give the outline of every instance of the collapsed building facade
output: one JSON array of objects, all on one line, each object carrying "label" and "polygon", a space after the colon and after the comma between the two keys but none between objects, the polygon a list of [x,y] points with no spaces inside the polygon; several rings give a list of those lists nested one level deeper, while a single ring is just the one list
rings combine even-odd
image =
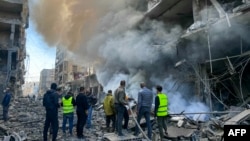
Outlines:
[{"label": "collapsed building facade", "polygon": [[70,58],[70,52],[62,48],[57,48],[56,52],[55,71],[55,82],[61,87],[63,91],[68,92],[66,91],[71,91],[76,95],[78,92],[80,86],[83,86],[90,89],[91,92],[97,96],[102,90],[101,91],[101,86],[97,80],[94,68],[90,65],[86,66],[77,65],[76,66],[77,62],[73,62],[72,58]]},{"label": "collapsed building facade", "polygon": [[[142,23],[148,18],[162,22],[167,26],[179,25],[186,31],[176,38],[166,38],[167,44],[153,44],[153,47],[163,47],[171,44],[174,51],[174,57],[162,54],[161,60],[166,60],[165,64],[161,64],[163,69],[171,69],[163,66],[167,64],[171,64],[174,69],[171,73],[177,77],[181,76],[178,83],[189,86],[193,98],[197,98],[209,106],[209,112],[205,112],[197,111],[193,113],[189,113],[184,111],[179,114],[170,114],[172,118],[168,130],[169,135],[168,139],[173,140],[223,140],[223,131],[224,125],[231,124],[240,124],[249,125],[249,117],[250,119],[249,106],[249,59],[250,43],[248,39],[250,32],[250,1],[232,0],[151,0],[139,9],[145,12],[144,17],[138,24]],[[209,115],[209,122],[203,123],[198,122],[204,114]],[[176,91],[182,87],[174,84],[171,87],[169,93]],[[107,140],[117,139],[115,136],[107,135]],[[199,116],[195,119],[186,117],[191,114]],[[224,112],[214,112],[218,110]],[[139,24],[138,29],[141,28]]]},{"label": "collapsed building facade", "polygon": [[[228,105],[234,105],[237,103],[248,103],[245,100],[249,93],[248,86],[248,74],[246,73],[248,69],[247,60],[249,48],[249,41],[247,41],[249,20],[249,1],[235,0],[187,0],[183,1],[169,0],[150,0],[147,2],[140,0],[138,0],[137,10],[144,12],[144,19],[137,24],[140,25],[147,18],[160,21],[167,26],[179,25],[185,32],[173,39],[166,39],[166,42],[174,42],[172,47],[175,52],[174,57],[172,58],[163,54],[163,59],[172,63],[172,67],[175,68],[176,74],[179,72],[186,72],[186,74],[181,74],[183,78],[182,82],[194,88],[192,93],[209,106],[211,110],[220,110],[228,108]],[[85,71],[79,69],[80,67],[75,65],[71,65],[68,60],[64,60],[63,53],[61,50],[57,50],[56,73],[56,82],[63,86],[68,86],[76,88],[81,83],[85,86],[93,88],[96,93],[99,93],[102,89],[96,78],[94,73],[90,74]],[[164,48],[168,43],[163,45],[159,44],[153,44],[152,47],[160,47]],[[83,77],[86,76],[90,76],[93,75],[93,77]],[[82,82],[78,82],[80,79]]]},{"label": "collapsed building facade", "polygon": [[167,24],[179,24],[186,30],[180,38],[174,39],[177,44],[175,47],[177,57],[173,61],[173,65],[176,69],[176,71],[181,70],[186,72],[183,78],[183,83],[189,83],[195,87],[193,93],[208,105],[209,105],[211,110],[225,110],[231,105],[243,105],[249,102],[249,74],[249,55],[250,45],[248,40],[250,28],[249,29],[250,20],[249,1],[225,0],[191,0],[179,1],[151,0],[151,8],[149,8],[145,15],[147,17],[160,20]]},{"label": "collapsed building facade", "polygon": [[[27,0],[1,0],[0,3],[0,80],[0,86],[1,93],[6,86],[10,87],[15,96],[16,93],[21,93],[21,87],[24,82],[25,67],[24,60],[26,56],[25,37],[25,29],[28,28],[28,21],[29,13]],[[2,100],[2,94],[0,98]]]}]

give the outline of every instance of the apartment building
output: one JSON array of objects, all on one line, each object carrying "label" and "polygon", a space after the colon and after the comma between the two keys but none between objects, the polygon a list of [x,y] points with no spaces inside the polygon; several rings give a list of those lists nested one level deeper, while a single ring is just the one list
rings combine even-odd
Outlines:
[{"label": "apartment building", "polygon": [[80,65],[75,63],[77,62],[73,60],[70,56],[70,52],[69,52],[65,49],[61,48],[57,48],[56,53],[55,72],[55,81],[58,85],[59,87],[63,88],[64,91],[71,91],[75,93],[77,93],[80,86],[84,86],[90,88],[90,89],[93,93],[98,94],[101,89],[101,87],[96,77],[95,72],[94,66],[89,64],[87,65]]},{"label": "apartment building", "polygon": [[39,89],[39,95],[43,95],[46,91],[50,89],[50,87],[51,83],[55,82],[55,69],[43,69],[40,74],[40,78]]},{"label": "apartment building", "polygon": [[22,94],[21,87],[24,83],[24,77],[25,71],[24,60],[26,56],[26,50],[25,43],[26,45],[25,29],[28,28],[29,24],[28,20],[29,16],[28,4],[27,0],[0,0],[0,81],[0,91],[2,92],[7,85],[11,89],[14,94]]},{"label": "apartment building", "polygon": [[39,82],[27,82],[22,86],[23,88],[23,96],[26,97],[26,96],[33,97],[35,95],[36,97],[39,93]]}]

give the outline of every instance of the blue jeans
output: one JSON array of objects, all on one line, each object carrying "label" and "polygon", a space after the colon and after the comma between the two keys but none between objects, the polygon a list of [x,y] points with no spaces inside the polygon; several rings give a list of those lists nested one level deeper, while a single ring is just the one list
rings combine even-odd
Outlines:
[{"label": "blue jeans", "polygon": [[8,116],[9,106],[3,106],[3,120],[6,121],[8,120]]},{"label": "blue jeans", "polygon": [[86,124],[86,128],[91,128],[91,124],[92,114],[92,106],[90,106],[88,110],[88,115]]},{"label": "blue jeans", "polygon": [[123,129],[128,129],[129,116],[128,111],[129,110],[125,109],[123,117],[124,119]]},{"label": "blue jeans", "polygon": [[[150,113],[151,109],[148,107],[141,107],[139,111],[139,113],[137,117],[137,121],[140,125],[140,122],[143,115],[145,117],[148,131],[148,138],[151,139],[152,133],[152,129],[150,119]],[[138,126],[136,126],[135,130],[135,134],[138,134],[139,130]]]},{"label": "blue jeans", "polygon": [[73,125],[74,113],[66,113],[68,114],[63,114],[63,120],[62,127],[63,133],[66,133],[66,126],[68,120],[69,126],[69,132],[72,136],[72,133]]},{"label": "blue jeans", "polygon": [[122,136],[123,135],[122,130],[122,125],[125,109],[126,111],[126,107],[124,105],[120,104],[115,104],[116,115],[117,119],[116,117],[116,123],[115,121],[116,125],[116,129],[118,133],[119,136]]}]

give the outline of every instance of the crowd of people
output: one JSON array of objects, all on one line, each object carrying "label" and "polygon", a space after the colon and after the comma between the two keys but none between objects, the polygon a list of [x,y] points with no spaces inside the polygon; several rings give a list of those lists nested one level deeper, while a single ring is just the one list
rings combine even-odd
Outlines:
[{"label": "crowd of people", "polygon": [[[85,89],[83,86],[79,88],[79,92],[75,99],[74,96],[72,92],[70,91],[64,96],[62,96],[62,92],[60,88],[57,88],[57,84],[56,83],[52,83],[50,89],[44,94],[43,99],[43,107],[44,105],[46,111],[46,115],[44,127],[43,132],[43,140],[46,141],[48,140],[48,133],[49,131],[52,135],[52,141],[56,141],[59,126],[58,125],[58,108],[62,107],[63,114],[63,118],[62,127],[63,135],[69,134],[69,136],[73,136],[73,127],[74,115],[74,111],[76,111],[77,119],[76,132],[77,138],[82,139],[86,138],[83,134],[84,127],[89,128],[91,127],[92,106],[94,105],[97,100],[94,97],[90,92],[89,89]],[[68,133],[66,126],[67,122],[69,126],[68,131]]]},{"label": "crowd of people", "polygon": [[[66,93],[66,95],[62,96],[62,90],[58,88],[56,83],[52,83],[49,90],[44,94],[43,99],[43,105],[46,111],[46,115],[43,132],[43,140],[46,141],[48,140],[48,132],[52,133],[52,141],[56,141],[59,128],[58,114],[58,110],[61,106],[63,112],[63,116],[62,129],[64,135],[68,134],[73,137],[73,130],[74,112],[76,111],[77,120],[76,131],[77,138],[84,139],[85,137],[83,133],[84,127],[91,128],[92,110],[98,99],[94,97],[89,88],[80,87],[78,95],[74,99],[74,94],[70,91]],[[137,124],[134,131],[134,135],[138,137],[140,130],[140,122],[143,116],[145,118],[147,129],[147,134],[146,138],[150,140],[152,139],[152,127],[150,119],[153,100],[155,105],[154,110],[154,116],[157,121],[161,140],[167,135],[167,127],[166,123],[168,115],[168,98],[166,94],[162,93],[162,86],[158,85],[155,87],[157,91],[157,96],[148,88],[144,82],[141,82],[137,100],[136,104]],[[119,86],[114,92],[109,89],[103,101],[103,105],[106,121],[106,128],[108,132],[115,132],[119,136],[124,136],[123,129],[128,129],[129,116],[128,112],[129,106],[129,101],[134,99],[128,97],[125,90],[126,84],[125,80],[121,80]],[[8,87],[6,88],[4,97],[2,102],[3,112],[3,120],[6,121],[8,120],[8,110],[10,103],[11,98],[11,94]],[[68,128],[65,127],[68,122]],[[113,124],[110,126],[111,122]]]},{"label": "crowd of people", "polygon": [[[147,127],[147,134],[146,139],[147,137],[150,141],[152,138],[152,127],[150,119],[152,105],[154,100],[155,103],[154,114],[155,119],[157,119],[158,127],[160,135],[161,140],[163,140],[164,136],[167,136],[167,126],[166,124],[168,116],[168,98],[166,94],[162,93],[162,86],[158,85],[156,86],[157,94],[155,97],[154,94],[149,88],[147,88],[145,83],[141,81],[140,86],[140,91],[138,92],[137,105],[137,123],[138,123],[135,128],[134,135],[137,136],[139,135],[140,122],[143,116],[145,118]],[[106,126],[109,132],[110,131],[116,131],[114,132],[118,134],[118,136],[124,136],[122,129],[127,129],[128,127],[128,122],[129,118],[128,111],[128,100],[130,100],[126,94],[125,89],[126,84],[125,80],[121,80],[123,81],[120,81],[120,86],[114,91],[114,95],[112,95],[112,90],[108,90],[108,92],[104,100],[103,104],[104,110],[106,117]],[[110,129],[110,124],[112,120],[112,126]]]}]

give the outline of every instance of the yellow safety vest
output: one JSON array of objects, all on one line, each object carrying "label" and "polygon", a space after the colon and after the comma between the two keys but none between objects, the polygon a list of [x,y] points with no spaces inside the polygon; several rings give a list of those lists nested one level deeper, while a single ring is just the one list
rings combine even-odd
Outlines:
[{"label": "yellow safety vest", "polygon": [[64,114],[69,113],[73,113],[74,111],[74,107],[72,103],[72,97],[68,98],[70,99],[65,99],[65,97],[62,98],[63,108],[63,112]]},{"label": "yellow safety vest", "polygon": [[167,116],[168,114],[168,99],[167,95],[166,95],[162,93],[160,93],[159,95],[158,93],[159,101],[159,105],[157,113],[157,116]]}]

